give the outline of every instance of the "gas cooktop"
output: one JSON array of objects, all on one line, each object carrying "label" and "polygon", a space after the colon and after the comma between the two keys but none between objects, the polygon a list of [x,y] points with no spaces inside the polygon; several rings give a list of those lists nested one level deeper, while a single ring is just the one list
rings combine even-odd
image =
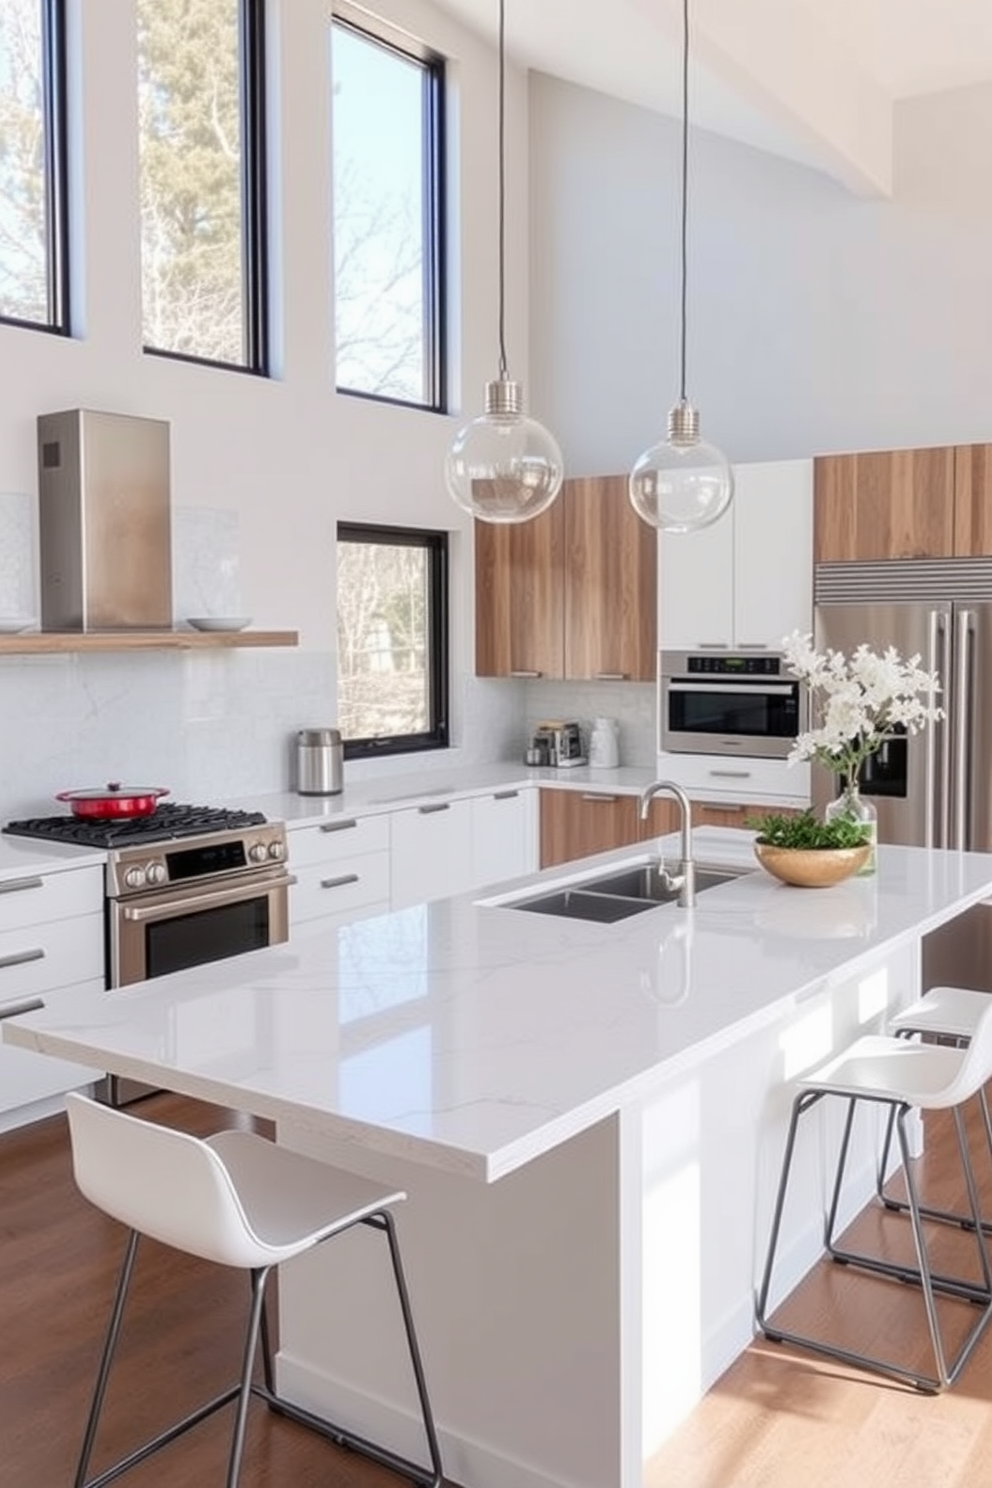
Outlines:
[{"label": "gas cooktop", "polygon": [[266,823],[263,813],[205,807],[172,802],[160,804],[147,816],[94,819],[82,819],[66,814],[8,822],[2,829],[4,833],[97,848],[111,849],[226,831],[232,831]]}]

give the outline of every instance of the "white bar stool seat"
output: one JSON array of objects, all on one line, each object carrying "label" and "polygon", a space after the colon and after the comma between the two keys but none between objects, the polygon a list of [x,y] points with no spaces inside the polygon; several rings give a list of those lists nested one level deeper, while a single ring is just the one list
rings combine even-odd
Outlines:
[{"label": "white bar stool seat", "polygon": [[[992,1076],[992,999],[977,1021],[967,1048],[911,1042],[893,1035],[867,1035],[797,1082],[765,1266],[756,1306],[758,1327],[773,1341],[786,1341],[903,1380],[931,1393],[954,1382],[992,1314],[992,1274],[979,1217],[977,1192],[965,1136],[961,1107]],[[827,1097],[844,1099],[848,1103],[831,1200],[825,1226],[825,1249],[832,1259],[881,1276],[912,1284],[922,1291],[934,1364],[933,1374],[893,1360],[841,1347],[822,1338],[785,1329],[769,1321],[767,1307],[799,1124],[803,1115]],[[902,1156],[917,1263],[915,1267],[842,1249],[835,1244],[834,1234],[855,1113],[861,1102],[881,1103],[892,1113]],[[952,1111],[975,1239],[980,1279],[940,1275],[932,1270],[912,1166],[906,1119],[911,1109]],[[935,1294],[944,1294],[977,1304],[979,1311],[952,1360],[948,1362],[937,1314]]]},{"label": "white bar stool seat", "polygon": [[[440,1454],[390,1208],[406,1194],[288,1150],[247,1131],[224,1131],[205,1139],[153,1124],[71,1092],[66,1098],[75,1179],[82,1194],[96,1206],[128,1227],[130,1232],[75,1479],[75,1488],[101,1488],[227,1403],[238,1400],[226,1484],[235,1488],[242,1460],[248,1404],[253,1394],[265,1400],[272,1408],[392,1468],[427,1488],[440,1488],[442,1477]],[[264,1305],[265,1287],[271,1269],[359,1224],[382,1231],[387,1238],[431,1464],[424,1468],[283,1400],[274,1393]],[[138,1244],[142,1234],[202,1259],[251,1273],[251,1302],[240,1381],[87,1482],[86,1478]],[[258,1335],[262,1337],[264,1385],[251,1383]]]},{"label": "white bar stool seat", "polygon": [[[892,1018],[888,1025],[889,1032],[903,1038],[921,1037],[965,1047],[971,1040],[983,1014],[992,1003],[992,994],[981,990],[939,984]],[[890,1116],[878,1177],[878,1195],[888,1208],[905,1212],[909,1205],[886,1193],[884,1184],[892,1133],[892,1121]],[[920,1211],[927,1216],[965,1227],[971,1225],[968,1216],[957,1211],[923,1206]],[[985,1087],[981,1086],[977,1093],[987,1143],[992,1157],[992,1122]],[[986,1234],[992,1234],[992,1221],[983,1218],[982,1224]]]}]

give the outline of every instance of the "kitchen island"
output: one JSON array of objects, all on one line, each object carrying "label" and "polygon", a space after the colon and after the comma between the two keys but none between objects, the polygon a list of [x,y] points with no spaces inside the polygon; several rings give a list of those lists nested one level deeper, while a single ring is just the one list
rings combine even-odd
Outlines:
[{"label": "kitchen island", "polygon": [[[818,891],[789,890],[758,870],[705,892],[692,912],[664,905],[611,925],[562,919],[516,908],[520,895],[644,856],[631,848],[501,888],[386,915],[119,991],[65,996],[3,1026],[7,1040],[276,1120],[279,1140],[406,1187],[410,1197],[399,1218],[449,1477],[472,1488],[638,1488],[645,1457],[752,1337],[754,1285],[762,1262],[793,1077],[918,995],[921,937],[992,893],[992,856],[881,847],[878,875]],[[382,1258],[357,1236],[285,1273],[279,1377],[289,1393],[409,1453],[419,1451],[409,1391],[389,1312],[379,1313],[373,1282]],[[796,1205],[786,1218],[783,1277],[795,1282],[820,1253],[825,1143],[812,1120]],[[742,835],[698,831],[697,856],[749,859],[726,844]],[[871,1192],[871,1142],[864,1143],[852,1206]]]}]

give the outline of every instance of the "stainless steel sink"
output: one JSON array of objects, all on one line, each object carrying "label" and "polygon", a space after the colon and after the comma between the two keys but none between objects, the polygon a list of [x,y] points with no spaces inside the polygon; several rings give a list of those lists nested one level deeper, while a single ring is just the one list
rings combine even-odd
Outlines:
[{"label": "stainless steel sink", "polygon": [[[506,907],[561,917],[613,923],[664,904],[677,903],[680,886],[672,883],[660,859],[650,859],[599,877],[556,888],[534,896],[503,901]],[[695,881],[697,894],[732,880],[741,874],[733,870],[696,866]]]}]

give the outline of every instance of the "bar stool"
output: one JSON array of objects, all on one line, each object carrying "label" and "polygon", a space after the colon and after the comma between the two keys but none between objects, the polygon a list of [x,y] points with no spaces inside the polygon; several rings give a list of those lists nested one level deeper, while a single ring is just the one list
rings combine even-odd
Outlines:
[{"label": "bar stool", "polygon": [[[931,1039],[961,1047],[968,1046],[982,1015],[992,1004],[992,994],[985,991],[940,984],[890,1020],[887,1030],[898,1037]],[[879,1197],[889,1210],[906,1212],[909,1204],[886,1193],[885,1176],[893,1131],[893,1122],[890,1114],[879,1168],[877,1190]],[[921,1206],[921,1212],[929,1218],[938,1219],[967,1228],[972,1224],[968,1216],[957,1211]],[[983,1084],[977,1093],[987,1143],[992,1157],[992,1126],[986,1090]],[[992,1234],[992,1221],[983,1219],[982,1226],[986,1234]]]},{"label": "bar stool", "polygon": [[[141,1120],[72,1092],[66,1098],[75,1180],[84,1197],[130,1229],[75,1479],[75,1488],[101,1488],[231,1401],[237,1400],[226,1485],[235,1488],[241,1464],[249,1400],[255,1394],[276,1410],[402,1474],[426,1488],[440,1488],[443,1476],[437,1439],[390,1207],[406,1195],[278,1146],[250,1132],[231,1130],[203,1139]],[[265,1287],[271,1269],[361,1223],[386,1234],[431,1465],[428,1470],[275,1395],[265,1311]],[[140,1235],[207,1260],[250,1272],[250,1304],[240,1380],[87,1482],[86,1478]],[[264,1384],[252,1383],[253,1363],[261,1332]]]},{"label": "bar stool", "polygon": [[[955,1381],[992,1314],[992,1274],[980,1220],[977,1192],[965,1136],[961,1107],[992,1075],[992,1001],[979,1018],[967,1048],[914,1043],[893,1035],[870,1035],[858,1039],[848,1049],[799,1080],[791,1116],[764,1271],[756,1305],[757,1324],[768,1339],[793,1343],[851,1364],[869,1368],[934,1393]],[[806,1112],[828,1097],[839,1097],[848,1103],[824,1237],[825,1249],[834,1260],[878,1275],[913,1284],[921,1288],[934,1363],[932,1375],[894,1360],[858,1352],[809,1334],[802,1334],[768,1322],[767,1307],[799,1124]],[[834,1237],[855,1112],[862,1101],[882,1105],[893,1114],[904,1170],[917,1267],[837,1247]],[[912,1109],[952,1111],[981,1276],[979,1281],[941,1274],[932,1270],[915,1179],[912,1173],[906,1119]],[[974,1303],[981,1309],[960,1343],[956,1356],[948,1364],[936,1308],[937,1293]]]}]

